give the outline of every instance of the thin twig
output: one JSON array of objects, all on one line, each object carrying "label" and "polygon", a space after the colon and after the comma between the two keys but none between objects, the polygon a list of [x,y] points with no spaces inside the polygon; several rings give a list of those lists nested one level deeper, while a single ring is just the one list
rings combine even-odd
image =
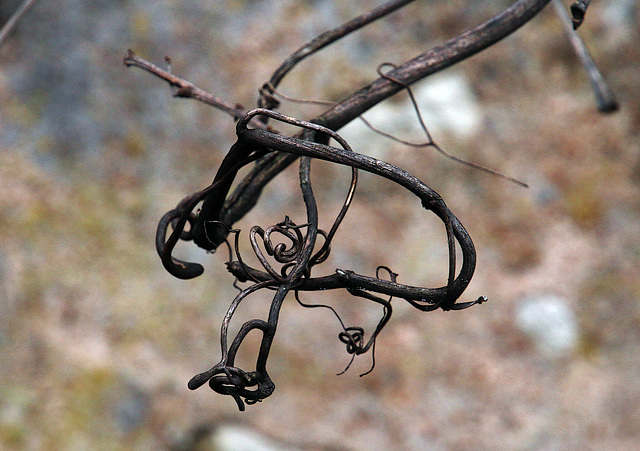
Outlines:
[{"label": "thin twig", "polygon": [[[406,146],[417,148],[433,147],[439,153],[446,158],[456,162],[492,175],[506,180],[524,188],[528,188],[528,185],[514,178],[487,167],[456,156],[442,149],[433,139],[425,124],[419,107],[410,86],[405,86],[417,118],[421,127],[428,141],[416,143],[401,139],[376,127],[363,116],[358,118],[372,131],[386,138]],[[286,95],[271,86],[273,94],[287,101],[294,103],[303,103],[330,106],[336,105],[336,102],[308,99],[297,99]],[[378,68],[378,73],[382,76],[381,68],[386,65],[394,67],[398,67],[393,64],[389,63],[383,63]]]},{"label": "thin twig", "polygon": [[592,85],[598,109],[600,112],[607,113],[613,112],[618,110],[619,106],[612,91],[597,67],[585,45],[577,33],[569,15],[564,6],[560,0],[553,0],[553,5],[561,20],[565,33],[569,40],[580,61],[586,70]]},{"label": "thin twig", "polygon": [[13,30],[16,26],[19,21],[31,8],[35,4],[37,0],[25,0],[0,30],[0,48],[8,36]]},{"label": "thin twig", "polygon": [[[442,149],[433,139],[425,124],[417,102],[413,94],[411,87],[407,85],[403,85],[407,92],[411,103],[418,119],[420,126],[424,133],[427,139],[427,143],[413,143],[398,139],[386,133],[378,131],[384,136],[388,137],[401,143],[414,147],[432,147],[442,155],[451,160],[461,164],[503,179],[525,188],[529,188],[527,184],[485,166],[464,159],[456,156]],[[396,83],[403,84],[399,81],[382,72],[382,67],[386,65],[396,68],[395,64],[387,63],[383,63],[378,69],[378,73],[383,77],[388,78]],[[370,128],[372,126],[365,121]],[[376,131],[378,130],[372,127]]]},{"label": "thin twig", "polygon": [[230,103],[196,86],[192,83],[179,77],[136,55],[132,50],[128,50],[123,60],[124,65],[128,67],[134,66],[142,69],[168,82],[171,86],[175,88],[174,96],[192,98],[219,109],[233,116],[236,120],[242,117],[247,111],[239,105]]},{"label": "thin twig", "polygon": [[[287,58],[274,72],[269,81],[265,84],[264,88],[269,89],[269,87],[276,88],[289,71],[297,64],[305,58],[336,41],[353,32],[405,6],[415,0],[395,0],[382,5],[367,12],[333,29],[327,31],[321,34],[300,48]],[[259,106],[271,109],[277,105],[272,105],[270,99],[264,97],[264,93]]]}]

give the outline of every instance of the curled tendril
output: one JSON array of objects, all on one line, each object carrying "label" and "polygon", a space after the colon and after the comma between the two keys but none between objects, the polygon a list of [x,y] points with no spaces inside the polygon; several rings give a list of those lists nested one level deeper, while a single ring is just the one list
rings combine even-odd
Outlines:
[{"label": "curled tendril", "polygon": [[[346,328],[339,336],[340,340],[347,345],[347,352],[352,355],[352,359],[340,375],[348,370],[356,355],[365,354],[370,348],[372,351],[372,364],[369,370],[364,373],[360,374],[361,377],[372,372],[375,367],[375,346],[378,335],[392,316],[391,296],[386,300],[383,299],[363,290],[352,288],[346,289],[353,295],[367,299],[383,305],[383,315],[375,330],[366,345],[364,341],[364,330],[359,327]],[[376,278],[381,279],[380,272],[384,271],[388,273],[391,282],[395,284],[398,275],[385,266],[379,266],[376,270]]]},{"label": "curled tendril", "polygon": [[352,354],[357,355],[361,354],[365,352],[364,339],[364,330],[362,327],[354,326],[348,327],[343,331],[338,334],[338,338],[342,343],[346,344],[346,349],[348,354]]},{"label": "curled tendril", "polygon": [[[299,226],[298,226],[286,216],[284,221],[270,227],[265,230],[258,226],[252,226],[250,233],[250,240],[253,251],[263,267],[274,279],[282,283],[287,280],[286,269],[292,267],[291,263],[296,261],[303,247],[303,236]],[[260,248],[257,237],[261,238],[267,255],[274,258],[275,262],[286,265],[282,268],[281,273],[276,272],[267,259]],[[279,242],[274,245],[272,238],[272,234],[278,234],[290,241],[289,246],[283,242]]]}]

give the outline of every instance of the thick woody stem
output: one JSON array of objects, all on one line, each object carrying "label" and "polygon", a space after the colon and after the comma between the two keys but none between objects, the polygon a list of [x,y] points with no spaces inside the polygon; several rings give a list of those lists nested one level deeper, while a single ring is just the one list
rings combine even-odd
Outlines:
[{"label": "thick woody stem", "polygon": [[[545,7],[550,0],[518,0],[513,5],[491,19],[399,66],[367,86],[355,92],[316,118],[312,121],[323,125],[333,130],[338,130],[374,106],[395,94],[413,83],[469,57],[496,43],[516,30],[530,20]],[[225,204],[221,220],[228,224],[232,224],[242,217],[252,208],[265,185],[299,157],[292,154],[272,154],[259,164],[243,179]],[[402,84],[392,81],[399,80]]]}]

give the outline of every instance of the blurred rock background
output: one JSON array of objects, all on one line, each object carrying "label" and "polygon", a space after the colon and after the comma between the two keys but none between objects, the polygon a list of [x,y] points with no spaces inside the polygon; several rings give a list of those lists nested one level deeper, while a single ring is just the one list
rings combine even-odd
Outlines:
[{"label": "blurred rock background", "polygon": [[[327,310],[304,310],[291,299],[285,304],[270,361],[270,372],[278,388],[272,397],[240,414],[233,400],[206,390],[188,391],[186,381],[219,360],[219,323],[235,293],[221,255],[209,255],[184,245],[181,254],[206,263],[205,276],[185,283],[164,272],[152,245],[157,219],[185,196],[207,185],[234,138],[231,118],[195,101],[172,98],[169,87],[150,75],[121,65],[127,47],[159,65],[168,54],[174,73],[231,102],[254,106],[258,89],[287,55],[317,34],[372,7],[371,2],[236,0],[178,2],[174,0],[40,0],[0,50],[0,449],[307,449],[330,450],[387,449],[640,449],[640,38],[637,1],[594,1],[580,32],[622,105],[614,115],[598,115],[586,75],[576,59],[551,7],[514,35],[481,54],[415,86],[423,112],[436,142],[453,154],[489,166],[530,184],[529,190],[447,160],[431,151],[402,147],[354,124],[343,132],[357,151],[374,154],[411,171],[439,192],[474,237],[480,262],[465,298],[487,295],[491,302],[460,312],[419,313],[396,299],[393,318],[377,342],[375,371],[359,378],[371,365],[370,355],[359,357],[347,374],[336,376],[350,360],[338,338],[339,324]],[[400,63],[489,17],[511,2],[419,1],[303,62],[285,81],[280,90],[294,97],[336,100],[373,79],[380,62]],[[396,187],[364,175],[349,218],[338,235],[326,273],[338,267],[373,274],[377,265],[391,266],[403,282],[431,286],[445,283],[446,245],[441,225]],[[252,224],[270,225],[301,210],[295,167],[265,191],[260,207],[239,225],[246,231]],[[314,162],[315,186],[326,228],[346,192],[348,170]],[[404,95],[399,95],[368,113],[389,130],[416,141],[423,139]],[[303,300],[332,303],[347,323],[373,329],[381,312],[375,307],[338,292],[305,296]],[[245,303],[244,319],[264,315],[270,299],[257,297]],[[318,106],[283,104],[282,111],[305,119],[318,114]],[[19,0],[0,2],[0,24],[10,18]]]}]

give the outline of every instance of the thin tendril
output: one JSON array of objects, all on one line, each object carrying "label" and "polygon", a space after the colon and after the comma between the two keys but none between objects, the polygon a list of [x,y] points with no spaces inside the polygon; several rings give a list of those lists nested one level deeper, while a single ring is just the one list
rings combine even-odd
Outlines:
[{"label": "thin tendril", "polygon": [[[384,137],[404,145],[417,148],[432,147],[444,157],[461,164],[497,177],[513,183],[524,188],[529,188],[528,184],[525,183],[487,167],[464,159],[456,156],[444,150],[432,139],[431,135],[426,126],[410,86],[409,86],[381,71],[382,67],[387,66],[398,67],[391,63],[383,63],[378,67],[377,71],[380,76],[403,86],[407,91],[421,128],[425,134],[428,140],[426,143],[415,143],[401,139],[376,127],[363,116],[358,117],[367,127],[376,133]],[[267,84],[274,94],[283,99],[292,103],[296,103],[313,104],[325,106],[334,106],[338,102],[310,99],[300,99],[289,96],[279,91],[271,85]]]}]

